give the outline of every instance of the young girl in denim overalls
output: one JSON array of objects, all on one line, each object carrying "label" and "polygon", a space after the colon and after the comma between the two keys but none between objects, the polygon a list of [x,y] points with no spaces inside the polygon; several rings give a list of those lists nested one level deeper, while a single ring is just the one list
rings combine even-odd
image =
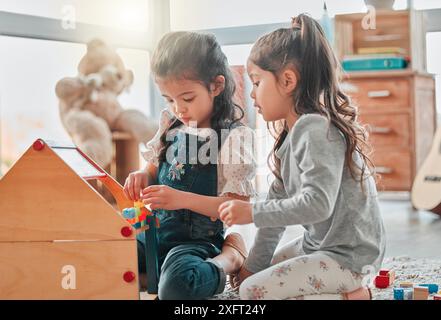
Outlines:
[{"label": "young girl in denim overalls", "polygon": [[[147,163],[146,169],[131,173],[127,179],[124,188],[127,196],[132,200],[140,199],[158,214],[160,222],[158,233],[158,249],[160,272],[158,291],[158,299],[201,299],[208,298],[224,290],[227,274],[233,274],[240,269],[246,254],[245,245],[239,234],[233,233],[224,238],[224,225],[219,219],[218,206],[227,200],[238,199],[247,201],[255,194],[251,182],[256,171],[252,151],[252,129],[239,124],[244,112],[233,103],[235,87],[233,77],[228,65],[227,60],[214,36],[192,32],[172,32],[162,38],[151,60],[151,68],[160,91],[169,103],[169,108],[161,112],[159,131],[142,153]],[[139,267],[141,275],[146,272],[143,244],[144,239],[141,235],[138,239]]]}]

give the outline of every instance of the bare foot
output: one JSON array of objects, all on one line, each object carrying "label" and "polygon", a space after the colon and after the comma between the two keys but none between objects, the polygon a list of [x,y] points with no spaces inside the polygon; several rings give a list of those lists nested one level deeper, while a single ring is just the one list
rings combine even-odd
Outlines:
[{"label": "bare foot", "polygon": [[239,233],[230,233],[226,238],[223,245],[221,254],[212,259],[220,262],[226,274],[234,274],[238,272],[242,266],[247,256],[247,252],[245,243],[242,237]]}]

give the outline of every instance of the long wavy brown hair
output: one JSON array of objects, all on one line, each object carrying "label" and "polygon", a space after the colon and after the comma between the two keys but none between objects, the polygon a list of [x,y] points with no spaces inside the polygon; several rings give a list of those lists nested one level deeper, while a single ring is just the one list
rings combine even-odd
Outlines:
[{"label": "long wavy brown hair", "polygon": [[[177,31],[165,34],[159,42],[153,54],[151,61],[151,70],[154,76],[165,78],[182,79],[186,79],[201,82],[210,91],[210,85],[218,75],[223,75],[225,79],[225,87],[221,94],[214,98],[213,113],[210,120],[211,128],[217,133],[218,139],[218,147],[220,150],[221,144],[221,129],[231,129],[236,126],[241,125],[241,121],[244,117],[244,112],[242,108],[234,102],[234,96],[236,88],[234,77],[232,72],[229,66],[227,58],[223,52],[214,34],[184,31]],[[159,157],[160,161],[166,161],[166,152],[172,141],[166,141],[167,132],[183,124],[180,120],[176,119],[170,127],[165,130],[160,139],[162,146]]]},{"label": "long wavy brown hair", "polygon": [[[292,94],[294,110],[298,116],[306,114],[319,114],[324,116],[343,133],[346,142],[345,163],[349,168],[351,175],[355,180],[359,181],[363,190],[363,181],[370,176],[374,176],[374,166],[368,155],[372,149],[368,142],[368,135],[366,130],[358,121],[358,110],[352,103],[350,97],[345,94],[340,87],[341,67],[319,23],[308,15],[302,14],[293,18],[291,27],[278,29],[259,38],[252,48],[249,59],[261,69],[272,72],[277,78],[281,71],[291,66],[299,77],[297,85]],[[284,119],[276,122],[268,123],[268,127],[275,140],[274,147],[268,157],[268,162],[274,175],[281,180],[280,169],[280,161],[275,154],[283,143],[288,133],[288,128]],[[360,155],[363,163],[361,169],[352,158],[355,152]]]}]

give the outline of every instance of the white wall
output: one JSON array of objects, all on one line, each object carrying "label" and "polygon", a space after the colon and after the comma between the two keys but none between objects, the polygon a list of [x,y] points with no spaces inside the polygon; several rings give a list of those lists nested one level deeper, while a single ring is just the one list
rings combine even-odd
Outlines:
[{"label": "white wall", "polygon": [[[171,18],[171,26],[172,30],[191,30],[217,28],[248,25],[265,24],[289,21],[290,17],[305,12],[310,13],[313,17],[318,18],[322,16],[323,1],[319,0],[312,0],[308,1],[300,0],[273,0],[269,1],[243,0],[224,0],[220,1],[216,0],[170,0]],[[364,12],[366,8],[363,0],[326,0],[328,10],[330,15],[355,12]],[[407,0],[396,0],[395,9],[402,9],[406,7]]]}]

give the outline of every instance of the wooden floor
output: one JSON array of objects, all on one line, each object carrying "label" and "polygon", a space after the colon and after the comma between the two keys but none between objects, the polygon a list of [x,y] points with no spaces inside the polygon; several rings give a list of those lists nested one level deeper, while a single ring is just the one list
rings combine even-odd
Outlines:
[{"label": "wooden floor", "polygon": [[[413,210],[407,193],[401,194],[382,194],[380,197],[380,207],[386,231],[387,244],[386,253],[386,257],[407,255],[416,258],[441,258],[441,217],[430,212],[417,211]],[[244,226],[235,226],[228,231],[239,231],[244,237],[249,249],[253,242],[256,228],[250,225]],[[294,238],[302,235],[303,228],[298,226],[288,227],[281,241],[280,246]]]}]

